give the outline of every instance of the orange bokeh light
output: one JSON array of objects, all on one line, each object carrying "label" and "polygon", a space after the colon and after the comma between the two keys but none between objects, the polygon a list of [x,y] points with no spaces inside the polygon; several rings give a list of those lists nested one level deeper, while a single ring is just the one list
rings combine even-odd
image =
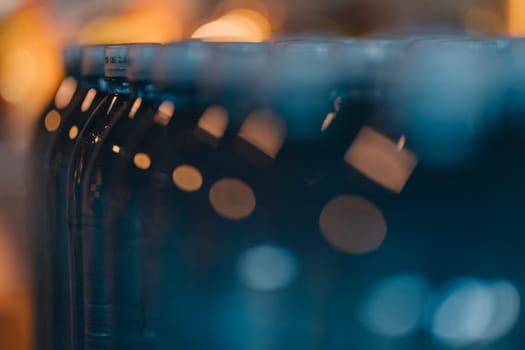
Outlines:
[{"label": "orange bokeh light", "polygon": [[508,0],[507,7],[507,13],[508,23],[507,27],[509,34],[514,35],[525,35],[525,1],[521,0]]},{"label": "orange bokeh light", "polygon": [[48,19],[48,15],[44,9],[37,7],[20,11],[0,24],[0,61],[0,96],[3,100],[19,109],[20,113],[27,117],[35,117],[48,101],[54,90],[58,86],[62,71],[61,59],[58,39],[53,32],[52,27]]},{"label": "orange bokeh light", "polygon": [[140,8],[118,15],[106,17],[97,17],[86,25],[79,33],[79,41],[83,43],[120,43],[133,42],[137,43],[144,42],[157,42],[164,43],[181,39],[182,35],[182,27],[179,19],[171,9],[160,6],[149,8]]},{"label": "orange bokeh light", "polygon": [[271,35],[271,26],[268,20],[262,15],[255,11],[247,9],[236,9],[229,12],[215,20],[204,24],[194,31],[192,38],[218,42],[226,41],[249,42],[259,42],[269,39]]}]

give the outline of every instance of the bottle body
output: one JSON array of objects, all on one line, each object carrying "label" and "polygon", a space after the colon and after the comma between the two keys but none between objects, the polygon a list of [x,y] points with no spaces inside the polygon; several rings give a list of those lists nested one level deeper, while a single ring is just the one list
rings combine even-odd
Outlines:
[{"label": "bottle body", "polygon": [[69,313],[69,281],[67,269],[67,249],[65,240],[58,237],[55,225],[56,209],[53,199],[54,194],[50,189],[50,184],[53,180],[51,173],[53,153],[61,139],[61,134],[65,124],[71,117],[74,112],[81,104],[86,90],[78,78],[70,76],[64,79],[56,93],[53,100],[38,121],[34,142],[32,146],[32,171],[33,177],[31,196],[33,221],[32,234],[34,248],[35,304],[35,321],[36,337],[35,344],[42,349],[67,349],[69,345],[68,337]]},{"label": "bottle body", "polygon": [[[105,279],[100,277],[100,270],[103,270],[103,258],[93,260],[93,256],[84,256],[85,237],[81,233],[82,218],[80,208],[83,199],[81,189],[90,159],[104,136],[106,129],[111,128],[114,118],[129,102],[129,96],[125,88],[120,91],[110,87],[110,91],[93,110],[83,126],[71,155],[67,178],[66,191],[68,195],[67,210],[67,221],[70,243],[70,253],[73,258],[73,268],[76,274],[77,288],[82,290],[82,298],[84,314],[84,349],[90,349],[106,345],[108,336],[105,331],[110,311],[110,303],[94,280],[98,279],[98,283],[104,283]],[[98,269],[90,269],[94,264]]]}]

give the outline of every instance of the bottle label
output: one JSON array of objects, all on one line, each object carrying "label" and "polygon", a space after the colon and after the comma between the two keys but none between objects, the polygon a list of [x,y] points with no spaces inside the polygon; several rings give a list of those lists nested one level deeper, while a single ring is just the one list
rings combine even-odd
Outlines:
[{"label": "bottle label", "polygon": [[104,69],[106,77],[113,77],[117,78],[126,76],[126,70],[129,63],[127,46],[114,46],[106,48],[104,58]]}]

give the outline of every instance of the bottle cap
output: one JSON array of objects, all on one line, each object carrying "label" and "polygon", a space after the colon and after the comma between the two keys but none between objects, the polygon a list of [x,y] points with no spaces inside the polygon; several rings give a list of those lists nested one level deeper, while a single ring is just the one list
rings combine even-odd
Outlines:
[{"label": "bottle cap", "polygon": [[260,75],[264,76],[269,63],[270,53],[270,46],[267,42],[255,43],[249,43],[231,42],[229,43],[214,43],[210,45],[212,50],[213,60],[213,64],[207,67],[207,71],[203,78],[206,85],[220,88],[226,86],[252,84]]},{"label": "bottle cap", "polygon": [[128,56],[127,77],[128,81],[152,81],[153,73],[154,62],[161,46],[160,44],[138,44],[129,46],[128,52]]},{"label": "bottle cap", "polygon": [[89,45],[81,48],[81,74],[84,76],[93,76],[100,77],[104,76],[104,45]]},{"label": "bottle cap", "polygon": [[63,47],[63,56],[65,71],[68,76],[72,76],[77,77],[80,75],[81,67],[81,46],[74,44]]},{"label": "bottle cap", "polygon": [[190,40],[169,44],[160,48],[153,69],[153,80],[159,89],[176,86],[194,86],[201,80],[205,70],[212,62],[211,57],[211,44],[205,43],[200,41]]},{"label": "bottle cap", "polygon": [[327,40],[315,41],[311,40],[309,41],[290,41],[277,43],[274,47],[273,78],[273,82],[279,84],[283,87],[289,88],[293,86],[298,87],[310,87],[314,85],[321,85],[332,84],[337,73],[336,63],[344,45],[340,42]]},{"label": "bottle cap", "polygon": [[104,52],[104,74],[105,78],[125,78],[126,76],[128,64],[128,45],[110,45],[105,47]]}]

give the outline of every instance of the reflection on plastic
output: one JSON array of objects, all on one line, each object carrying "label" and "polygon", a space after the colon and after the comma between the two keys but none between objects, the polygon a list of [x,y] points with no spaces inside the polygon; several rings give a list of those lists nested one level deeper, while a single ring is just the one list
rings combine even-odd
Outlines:
[{"label": "reflection on plastic", "polygon": [[96,90],[92,88],[93,89],[89,89],[81,105],[81,110],[82,112],[86,112],[91,106],[96,96]]},{"label": "reflection on plastic", "polygon": [[55,96],[55,105],[57,109],[62,109],[68,106],[76,90],[77,86],[77,81],[72,77],[66,77],[62,82]]},{"label": "reflection on plastic", "polygon": [[128,116],[132,120],[140,107],[142,102],[142,98],[140,97],[138,97],[134,102]]},{"label": "reflection on plastic", "polygon": [[325,131],[330,125],[335,118],[337,113],[331,112],[329,113],[328,113],[322,124],[321,131]]},{"label": "reflection on plastic", "polygon": [[198,122],[198,127],[213,137],[218,140],[222,138],[226,130],[228,123],[228,113],[223,107],[216,105],[208,107],[201,117]]},{"label": "reflection on plastic", "polygon": [[345,156],[345,162],[352,166],[375,182],[396,193],[400,193],[403,189],[409,179],[417,164],[417,158],[413,153],[403,148],[406,141],[404,136],[396,143],[378,132],[368,127],[363,127],[347,152]]},{"label": "reflection on plastic", "polygon": [[297,268],[297,262],[294,256],[290,252],[283,248],[272,245],[262,245],[248,250],[241,256],[238,266],[238,273],[243,283],[251,289],[262,291],[271,291],[285,287],[292,282],[296,274]]},{"label": "reflection on plastic", "polygon": [[387,229],[385,220],[380,210],[373,204],[367,200],[361,197],[348,195],[343,195],[331,200],[323,209],[320,216],[320,230],[329,243],[337,249],[352,254],[365,254],[373,251],[379,248],[385,238]]},{"label": "reflection on plastic", "polygon": [[154,121],[164,126],[168,125],[168,124],[173,116],[173,114],[175,110],[175,106],[172,102],[168,101],[164,101],[159,107],[157,112],[154,117]]},{"label": "reflection on plastic", "polygon": [[276,158],[284,142],[286,135],[286,127],[282,120],[278,117],[267,111],[261,111],[250,114],[243,124],[239,132],[239,137],[251,144],[270,157],[274,159]]}]

